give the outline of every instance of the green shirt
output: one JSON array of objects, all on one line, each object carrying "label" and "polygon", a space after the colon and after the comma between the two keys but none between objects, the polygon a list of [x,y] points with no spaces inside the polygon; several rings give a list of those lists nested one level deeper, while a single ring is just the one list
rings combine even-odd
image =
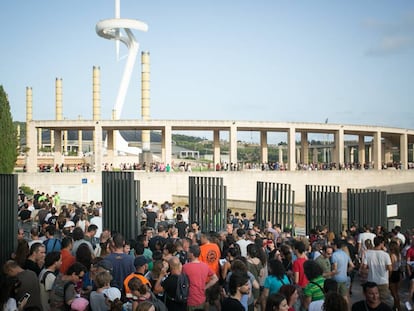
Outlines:
[{"label": "green shirt", "polygon": [[324,295],[323,288],[325,280],[326,279],[321,276],[318,277],[310,281],[304,289],[304,295],[311,298],[312,301],[320,300],[324,299]]},{"label": "green shirt", "polygon": [[323,273],[331,272],[331,264],[329,258],[326,258],[322,255],[319,256],[319,257],[315,259],[315,261],[322,269]]}]

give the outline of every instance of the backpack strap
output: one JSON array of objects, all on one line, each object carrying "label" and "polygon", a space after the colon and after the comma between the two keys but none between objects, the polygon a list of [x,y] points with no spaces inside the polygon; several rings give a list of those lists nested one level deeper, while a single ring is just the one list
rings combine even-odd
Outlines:
[{"label": "backpack strap", "polygon": [[45,285],[45,283],[46,279],[49,274],[53,274],[53,272],[49,270],[46,270],[42,277],[42,279],[40,281],[41,284]]},{"label": "backpack strap", "polygon": [[55,239],[54,237],[54,242],[51,252],[53,252],[55,248],[57,241],[56,237]]},{"label": "backpack strap", "polygon": [[316,282],[310,281],[309,283],[313,284],[320,288],[323,294],[325,294],[325,293],[322,287],[318,284]]}]

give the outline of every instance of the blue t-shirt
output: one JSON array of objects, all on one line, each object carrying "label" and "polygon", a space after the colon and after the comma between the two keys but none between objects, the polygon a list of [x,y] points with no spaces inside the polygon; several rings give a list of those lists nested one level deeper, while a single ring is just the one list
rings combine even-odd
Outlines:
[{"label": "blue t-shirt", "polygon": [[280,289],[283,285],[287,285],[291,283],[290,282],[286,274],[280,279],[278,277],[271,275],[265,278],[264,288],[268,288],[269,290],[269,295],[276,293],[278,293]]},{"label": "blue t-shirt", "polygon": [[334,280],[338,282],[347,282],[347,277],[348,263],[350,262],[350,258],[343,250],[337,249],[333,254],[331,258],[332,264],[336,264],[337,270],[338,271],[333,277]]}]

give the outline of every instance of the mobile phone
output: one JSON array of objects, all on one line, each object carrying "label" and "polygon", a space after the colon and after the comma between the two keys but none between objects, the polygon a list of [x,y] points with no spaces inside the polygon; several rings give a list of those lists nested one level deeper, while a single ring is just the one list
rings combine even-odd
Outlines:
[{"label": "mobile phone", "polygon": [[22,303],[24,299],[29,299],[31,295],[29,293],[25,293],[23,297],[21,299],[20,297],[19,303]]}]

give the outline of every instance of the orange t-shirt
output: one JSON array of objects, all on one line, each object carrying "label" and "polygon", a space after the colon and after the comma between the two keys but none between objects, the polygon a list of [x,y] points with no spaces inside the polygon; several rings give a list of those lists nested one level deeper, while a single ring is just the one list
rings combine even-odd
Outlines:
[{"label": "orange t-shirt", "polygon": [[213,243],[207,243],[200,246],[200,250],[201,252],[199,258],[200,261],[206,263],[210,268],[219,278],[219,261],[221,254],[220,250],[217,244]]},{"label": "orange t-shirt", "polygon": [[61,255],[62,263],[60,268],[60,272],[65,275],[68,269],[68,268],[76,262],[76,258],[66,249],[62,249],[61,251]]}]

